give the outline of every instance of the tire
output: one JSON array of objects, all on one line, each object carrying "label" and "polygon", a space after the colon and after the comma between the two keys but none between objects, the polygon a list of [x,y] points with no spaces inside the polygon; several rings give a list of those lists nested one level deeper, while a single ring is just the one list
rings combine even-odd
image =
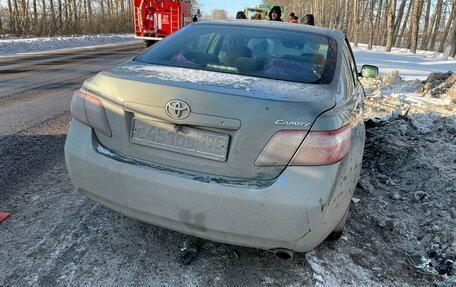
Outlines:
[{"label": "tire", "polygon": [[342,236],[343,232],[348,216],[349,212],[349,208],[348,208],[339,224],[336,226],[334,230],[330,233],[326,239],[326,240],[331,241],[339,240]]}]

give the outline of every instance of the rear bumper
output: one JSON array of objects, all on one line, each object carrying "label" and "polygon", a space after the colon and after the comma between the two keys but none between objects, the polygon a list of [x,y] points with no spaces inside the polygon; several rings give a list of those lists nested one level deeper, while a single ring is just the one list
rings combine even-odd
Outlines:
[{"label": "rear bumper", "polygon": [[158,41],[164,39],[164,37],[160,37],[144,36],[135,36],[136,39],[149,40],[153,40]]},{"label": "rear bumper", "polygon": [[302,252],[310,250],[322,242],[340,221],[348,208],[358,175],[355,171],[350,175],[345,172],[350,169],[347,159],[335,165],[314,167],[288,167],[273,184],[263,188],[257,188],[201,182],[177,173],[148,167],[135,165],[116,160],[114,156],[99,153],[95,148],[98,144],[91,129],[73,118],[65,146],[65,157],[72,181],[77,191],[102,204],[126,215],[140,220],[195,236],[222,242],[265,249],[284,248]]}]

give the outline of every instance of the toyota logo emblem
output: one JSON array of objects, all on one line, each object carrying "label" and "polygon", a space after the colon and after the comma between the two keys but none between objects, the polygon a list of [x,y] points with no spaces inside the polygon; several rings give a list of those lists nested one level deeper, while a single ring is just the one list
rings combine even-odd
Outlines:
[{"label": "toyota logo emblem", "polygon": [[166,114],[172,118],[177,119],[183,119],[187,118],[190,114],[191,110],[188,104],[180,100],[172,100],[166,104],[165,109]]}]

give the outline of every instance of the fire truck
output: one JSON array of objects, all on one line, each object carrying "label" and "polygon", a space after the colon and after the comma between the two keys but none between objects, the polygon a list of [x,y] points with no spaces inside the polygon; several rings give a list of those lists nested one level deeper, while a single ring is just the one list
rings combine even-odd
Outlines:
[{"label": "fire truck", "polygon": [[135,38],[142,39],[147,47],[180,29],[184,26],[192,22],[192,6],[190,0],[133,0],[134,8],[134,16]]}]

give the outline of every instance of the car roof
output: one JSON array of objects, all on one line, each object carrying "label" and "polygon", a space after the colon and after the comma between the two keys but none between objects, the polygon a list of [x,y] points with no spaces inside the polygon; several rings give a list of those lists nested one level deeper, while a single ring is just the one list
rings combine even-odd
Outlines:
[{"label": "car roof", "polygon": [[300,24],[286,22],[276,21],[252,20],[211,20],[196,22],[191,25],[219,25],[224,26],[247,27],[254,28],[258,27],[277,30],[291,30],[299,32],[308,32],[326,35],[334,39],[339,42],[344,41],[345,35],[342,31],[334,29],[330,29],[316,26]]}]

